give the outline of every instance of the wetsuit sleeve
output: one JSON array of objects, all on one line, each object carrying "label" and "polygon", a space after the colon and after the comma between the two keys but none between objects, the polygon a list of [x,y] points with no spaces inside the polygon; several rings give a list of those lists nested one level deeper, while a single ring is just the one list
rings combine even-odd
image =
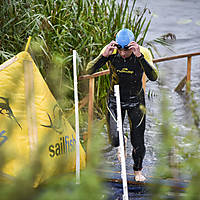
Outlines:
[{"label": "wetsuit sleeve", "polygon": [[110,59],[106,57],[105,57],[101,54],[93,60],[89,62],[86,68],[87,73],[91,74],[97,72],[102,66],[106,64],[106,62]]},{"label": "wetsuit sleeve", "polygon": [[148,49],[144,48],[143,49],[141,52],[142,54],[143,55],[138,58],[140,64],[144,71],[146,75],[149,80],[153,81],[157,80],[158,76],[158,73],[154,65],[153,64],[152,57]]}]

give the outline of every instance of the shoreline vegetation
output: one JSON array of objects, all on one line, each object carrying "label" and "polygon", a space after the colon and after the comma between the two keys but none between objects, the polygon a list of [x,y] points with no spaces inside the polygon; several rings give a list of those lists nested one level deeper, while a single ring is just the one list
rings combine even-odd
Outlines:
[{"label": "shoreline vegetation", "polygon": [[[155,43],[169,47],[164,36],[157,38],[152,42],[145,41],[152,18],[151,11],[147,8],[137,8],[137,0],[122,0],[117,3],[115,0],[39,0],[28,1],[26,0],[15,0],[11,1],[3,0],[0,6],[0,22],[1,28],[0,32],[1,36],[0,47],[0,61],[2,63],[25,49],[28,36],[32,36],[32,40],[30,46],[29,51],[39,69],[53,94],[64,112],[67,118],[73,126],[74,122],[74,115],[71,114],[74,108],[73,91],[72,51],[75,49],[78,54],[78,75],[84,74],[86,64],[96,56],[104,46],[112,40],[117,32],[123,27],[131,29],[135,36],[136,41],[141,45],[146,45],[152,52],[157,50]],[[26,199],[43,200],[66,199],[70,200],[79,199],[83,200],[90,199],[107,199],[108,195],[107,189],[104,185],[102,179],[96,171],[96,169],[103,166],[103,156],[99,153],[105,142],[101,133],[105,132],[104,127],[105,97],[109,84],[109,80],[108,76],[96,78],[95,91],[95,118],[93,128],[91,159],[89,161],[86,169],[81,172],[81,184],[76,186],[74,173],[62,176],[54,177],[45,185],[40,186],[38,189],[33,189],[33,180],[41,168],[39,159],[34,160],[13,179],[10,183],[0,182],[0,195],[4,200],[17,199],[21,200]],[[170,187],[162,184],[155,184],[151,189],[151,199],[183,199],[187,200],[194,199],[198,199],[200,195],[198,184],[200,179],[200,153],[199,149],[200,139],[200,132],[199,121],[200,123],[199,102],[195,101],[193,91],[186,97],[188,106],[192,115],[193,123],[181,143],[177,139],[177,135],[181,134],[172,121],[173,115],[170,109],[170,103],[165,92],[161,92],[162,101],[160,106],[162,111],[159,121],[160,132],[162,136],[159,154],[159,162],[154,175],[163,178],[171,177],[179,178],[186,174],[190,180],[188,187],[185,192],[180,194],[175,191],[170,191]],[[87,129],[87,108],[83,108],[80,112],[80,128],[82,135],[82,143],[84,143],[83,136]],[[83,99],[88,88],[87,82],[84,81],[79,83],[79,100]],[[0,150],[0,169],[5,164],[7,156],[1,147]]]}]

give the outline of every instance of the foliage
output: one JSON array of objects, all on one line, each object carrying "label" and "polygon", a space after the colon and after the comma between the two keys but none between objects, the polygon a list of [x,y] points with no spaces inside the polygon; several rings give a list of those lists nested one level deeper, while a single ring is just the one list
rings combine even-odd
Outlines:
[{"label": "foliage", "polygon": [[186,96],[187,100],[188,106],[192,115],[193,122],[187,132],[183,136],[177,128],[174,127],[176,126],[173,122],[173,115],[170,109],[170,104],[165,92],[163,90],[162,95],[161,110],[162,118],[160,122],[161,140],[161,144],[159,150],[159,156],[158,165],[155,170],[155,177],[165,178],[172,178],[184,182],[184,180],[188,181],[188,186],[183,194],[178,191],[172,191],[169,185],[165,185],[158,182],[151,186],[152,192],[152,199],[162,199],[165,197],[169,197],[172,199],[198,199],[200,193],[198,187],[199,182],[200,178],[200,170],[199,166],[200,158],[200,131],[199,124],[200,116],[198,103],[194,100],[194,95],[192,92]]},{"label": "foliage", "polygon": [[[45,170],[42,166],[41,154],[45,151],[44,147],[48,139],[47,137],[43,144],[41,144],[36,153],[31,156],[30,162],[26,166],[24,163],[24,168],[20,170],[20,171],[15,177],[7,175],[5,176],[0,172],[0,199],[7,200],[15,199],[16,200],[28,200],[26,199],[35,200],[53,200],[57,199],[64,200],[80,200],[78,199],[86,200],[90,199],[99,200],[103,200],[107,198],[102,178],[96,169],[103,168],[103,160],[99,152],[103,142],[102,138],[101,133],[103,126],[103,122],[95,122],[94,134],[91,141],[91,147],[90,158],[87,163],[87,168],[81,171],[80,176],[80,184],[76,184],[76,178],[75,173],[62,174],[63,168],[66,166],[60,161],[58,162],[55,170],[60,172],[60,174],[56,176],[50,178],[36,188],[33,187],[38,174]],[[1,170],[7,164],[12,156],[12,147],[9,151],[5,152],[5,150],[2,146],[0,149],[0,160],[1,158],[0,166]],[[10,133],[14,133],[11,126]]]},{"label": "foliage", "polygon": [[[1,27],[0,33],[2,37],[0,45],[0,60],[2,62],[23,50],[27,39],[30,34],[33,38],[31,44],[31,53],[36,63],[43,75],[55,97],[63,102],[69,99],[73,99],[72,49],[76,49],[78,53],[79,69],[79,74],[83,73],[86,65],[90,60],[97,56],[101,49],[114,38],[115,34],[123,27],[127,27],[133,31],[137,42],[141,45],[143,44],[151,21],[151,13],[147,8],[141,9],[135,9],[136,0],[122,0],[118,3],[114,0],[74,0],[62,1],[44,0],[40,1],[36,0],[32,1],[23,0],[17,1],[8,1],[4,0],[0,6],[1,18],[0,23]],[[105,111],[105,98],[109,84],[109,80],[108,76],[100,77],[96,80],[96,106],[99,112]],[[87,81],[80,82],[80,95],[83,96],[87,87]],[[63,107],[68,108],[73,107],[73,102],[68,101],[68,105],[64,104]],[[60,76],[59,80],[54,79],[56,73]],[[60,58],[56,65],[55,63],[55,56]],[[69,88],[67,93],[65,88]]]}]

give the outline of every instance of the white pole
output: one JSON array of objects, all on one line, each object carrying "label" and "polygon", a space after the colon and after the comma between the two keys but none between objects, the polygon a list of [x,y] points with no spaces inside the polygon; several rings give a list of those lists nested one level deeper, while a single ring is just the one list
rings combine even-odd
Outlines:
[{"label": "white pole", "polygon": [[115,85],[114,88],[116,98],[117,108],[117,126],[119,133],[120,150],[121,162],[121,174],[123,185],[123,200],[128,200],[128,188],[127,184],[126,167],[125,159],[124,148],[124,142],[122,128],[122,122],[121,111],[120,98],[119,85]]},{"label": "white pole", "polygon": [[74,82],[74,92],[75,108],[75,122],[76,138],[76,184],[80,184],[80,148],[79,143],[80,145],[79,136],[79,120],[78,103],[78,97],[77,80],[77,76],[76,59],[76,50],[73,50],[73,66]]}]

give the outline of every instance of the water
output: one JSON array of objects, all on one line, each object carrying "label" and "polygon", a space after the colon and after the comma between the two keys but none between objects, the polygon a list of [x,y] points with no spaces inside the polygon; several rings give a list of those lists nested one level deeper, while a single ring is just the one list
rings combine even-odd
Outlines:
[{"label": "water", "polygon": [[[146,98],[147,116],[145,137],[146,151],[146,155],[144,161],[144,166],[143,170],[145,175],[151,176],[156,165],[157,159],[160,132],[158,126],[158,122],[154,119],[159,119],[161,115],[160,110],[161,94],[160,89],[164,88],[167,91],[170,102],[170,109],[173,113],[174,122],[175,126],[179,129],[180,135],[178,136],[178,140],[182,141],[185,133],[190,129],[189,125],[191,124],[191,115],[188,109],[185,95],[174,92],[174,89],[186,74],[187,64],[187,58],[164,62],[158,64],[160,74],[159,83],[147,82],[146,95],[150,90],[153,95],[150,99]],[[154,16],[147,36],[147,40],[152,40],[162,35],[170,32],[176,35],[176,40],[171,42],[172,46],[173,52],[164,47],[158,47],[161,57],[162,57],[187,53],[200,52],[200,11],[199,13],[200,4],[200,0],[161,0],[157,1],[153,0],[138,0],[136,6],[143,8],[145,4],[150,9]],[[200,101],[200,83],[199,79],[200,75],[200,56],[192,57],[191,88],[194,93],[195,100]],[[108,165],[114,170],[120,171],[120,166],[116,156],[117,150],[113,148],[113,150],[105,154],[105,158]],[[127,152],[128,156],[126,161],[128,173],[133,173],[133,168],[132,170],[133,162],[131,156],[132,147],[129,139]],[[129,133],[129,129],[128,120],[125,121],[124,127],[124,131]],[[157,54],[155,58],[158,58]]]}]

